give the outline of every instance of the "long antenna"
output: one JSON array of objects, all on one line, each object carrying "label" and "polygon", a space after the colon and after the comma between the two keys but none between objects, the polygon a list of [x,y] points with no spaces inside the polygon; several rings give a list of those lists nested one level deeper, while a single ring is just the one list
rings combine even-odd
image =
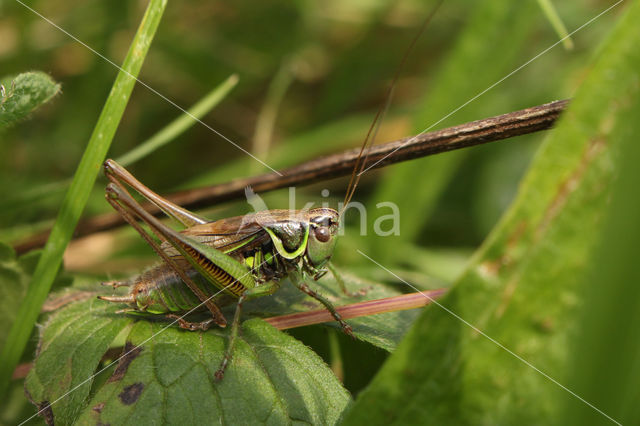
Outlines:
[{"label": "long antenna", "polygon": [[342,215],[353,196],[360,179],[362,172],[365,168],[371,147],[374,143],[382,121],[386,113],[391,102],[392,96],[400,74],[411,51],[444,1],[445,0],[439,0],[437,4],[432,8],[429,14],[423,22],[418,32],[414,37],[404,54],[400,63],[396,70],[392,81],[385,95],[385,101],[378,110],[364,140],[350,179],[340,215]]}]

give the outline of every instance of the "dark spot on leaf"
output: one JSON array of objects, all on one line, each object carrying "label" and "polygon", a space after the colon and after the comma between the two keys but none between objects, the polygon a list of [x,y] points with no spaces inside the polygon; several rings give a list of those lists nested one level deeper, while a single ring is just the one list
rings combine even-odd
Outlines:
[{"label": "dark spot on leaf", "polygon": [[37,405],[38,411],[38,415],[39,415],[44,418],[44,419],[47,424],[48,425],[53,426],[54,424],[54,417],[52,409],[49,402],[48,401],[44,401],[38,404]]},{"label": "dark spot on leaf", "polygon": [[122,392],[118,396],[122,402],[122,403],[126,405],[130,405],[136,402],[142,392],[144,388],[143,384],[138,382],[128,386],[124,388]]},{"label": "dark spot on leaf", "polygon": [[92,407],[92,410],[98,413],[101,413],[106,403],[102,402]]},{"label": "dark spot on leaf", "polygon": [[130,364],[134,359],[138,357],[142,350],[142,348],[134,345],[131,342],[127,341],[124,348],[122,357],[120,359],[118,365],[115,370],[112,376],[108,379],[107,383],[108,383],[120,380],[124,377]]}]

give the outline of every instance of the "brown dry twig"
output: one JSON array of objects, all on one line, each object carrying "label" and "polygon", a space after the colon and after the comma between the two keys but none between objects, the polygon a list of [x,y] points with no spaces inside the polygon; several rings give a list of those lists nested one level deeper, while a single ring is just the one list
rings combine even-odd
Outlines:
[{"label": "brown dry twig", "polygon": [[[373,146],[368,155],[367,164],[374,165],[373,168],[380,168],[391,164],[458,149],[510,138],[551,128],[569,101],[561,100],[509,113],[403,139]],[[244,198],[244,188],[251,186],[255,192],[261,193],[295,185],[303,185],[349,175],[356,163],[360,148],[358,148],[308,161],[301,164],[281,171],[282,175],[272,173],[233,180],[226,183],[179,192],[166,196],[169,200],[187,209],[194,209],[225,201]],[[116,227],[125,224],[118,213],[110,213],[91,218],[80,222],[75,233],[76,238]],[[14,248],[19,254],[43,246],[48,237],[48,231],[33,236],[16,244]],[[145,205],[146,209],[155,215],[161,214],[155,206]]]}]

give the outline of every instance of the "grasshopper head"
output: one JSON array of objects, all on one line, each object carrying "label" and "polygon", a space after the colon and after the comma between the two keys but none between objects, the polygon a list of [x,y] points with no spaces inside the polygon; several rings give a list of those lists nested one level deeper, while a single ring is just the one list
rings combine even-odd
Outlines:
[{"label": "grasshopper head", "polygon": [[333,253],[336,243],[339,226],[339,215],[336,210],[328,208],[318,208],[309,210],[309,235],[307,249],[307,256],[311,263],[316,267],[320,267],[329,260]]}]

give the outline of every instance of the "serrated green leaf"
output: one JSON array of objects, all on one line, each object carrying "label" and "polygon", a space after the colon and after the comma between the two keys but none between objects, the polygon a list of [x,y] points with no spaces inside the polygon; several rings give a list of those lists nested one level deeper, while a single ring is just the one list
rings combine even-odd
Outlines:
[{"label": "serrated green leaf", "polygon": [[33,71],[20,74],[14,78],[4,78],[2,81],[3,90],[0,94],[0,129],[11,125],[22,119],[55,96],[60,90],[60,84],[56,83],[50,76],[40,71]]},{"label": "serrated green leaf", "polygon": [[[602,50],[600,56],[560,123],[541,148],[523,184],[515,202],[475,257],[467,271],[442,303],[450,312],[431,305],[346,416],[345,424],[555,424],[566,391],[547,377],[560,383],[567,382],[568,341],[576,328],[584,283],[581,279],[585,266],[591,261],[590,248],[594,242],[608,198],[608,188],[617,164],[611,153],[623,137],[632,138],[639,132],[637,120],[629,119],[638,108],[640,56],[637,46],[640,41],[637,23],[640,18],[640,4],[634,3]],[[606,402],[593,395],[588,402],[597,407]],[[616,410],[618,397],[612,396],[609,405]]]},{"label": "serrated green leaf", "polygon": [[[64,423],[72,422],[82,412],[79,423],[143,421],[174,421],[201,422],[203,418],[221,418],[230,423],[281,422],[298,421],[325,424],[335,424],[349,400],[348,394],[316,354],[292,338],[257,319],[243,322],[241,339],[222,384],[215,383],[213,375],[220,363],[226,342],[228,330],[212,329],[204,333],[186,332],[164,320],[162,316],[135,316],[116,313],[122,305],[95,300],[95,293],[78,293],[76,298],[66,290],[60,297],[60,301],[84,299],[58,310],[47,323],[42,334],[35,366],[28,377],[26,385],[33,402],[42,408],[45,401],[51,404],[51,412],[55,419]],[[389,351],[393,350],[419,313],[415,310],[383,314],[348,320],[356,337]],[[275,295],[247,302],[242,309],[246,317],[266,317],[321,308],[320,304],[284,281],[282,287]],[[356,302],[393,296],[401,294],[395,289],[345,274],[343,278],[350,292],[360,295],[346,296],[332,277],[327,277],[310,284],[337,306]],[[134,356],[125,357],[126,373],[115,371],[118,378],[96,383],[90,378],[110,344],[121,331],[134,324],[127,338],[127,351],[139,345],[143,349]],[[225,308],[224,312],[229,319],[235,309],[233,305]],[[72,395],[51,403],[76,387]],[[148,408],[156,404],[163,404],[162,410]],[[202,404],[209,408],[198,409]]]},{"label": "serrated green leaf", "polygon": [[[352,327],[354,335],[358,338],[390,352],[395,348],[418,315],[419,310],[406,310],[351,319],[347,321]],[[402,294],[399,290],[382,284],[358,278],[350,274],[343,274],[343,278],[349,292],[355,295],[346,295],[342,292],[338,283],[331,277],[325,277],[316,282],[309,282],[310,286],[326,297],[336,306],[341,306],[364,301],[396,296]],[[266,317],[319,309],[324,309],[321,304],[300,291],[288,282],[284,282],[280,290],[272,296],[260,298],[247,302],[243,309],[250,315],[262,317]],[[333,321],[324,325],[338,329],[341,327]]]},{"label": "serrated green leaf", "polygon": [[[194,423],[209,423],[215,419],[227,424],[302,422],[316,424],[335,424],[351,398],[320,358],[301,343],[257,319],[243,323],[239,342],[223,380],[216,383],[213,374],[219,366],[224,352],[228,330],[213,329],[203,332],[190,332],[167,326],[167,322],[156,322],[115,313],[120,306],[91,299],[70,305],[54,315],[45,327],[35,365],[28,378],[26,386],[34,403],[49,402],[56,422],[68,424],[77,419],[78,424],[143,422]],[[137,349],[123,358],[111,377],[88,399],[93,380],[88,380],[97,368],[99,360],[115,337],[131,323],[135,323],[127,338],[126,350]],[[52,402],[77,386],[80,387],[57,402]]]},{"label": "serrated green leaf", "polygon": [[112,314],[116,307],[103,304],[94,298],[80,303],[72,304],[52,316],[41,332],[41,337],[36,361],[26,380],[25,385],[31,400],[41,408],[46,403],[50,404],[56,421],[65,424],[71,424],[78,414],[79,409],[88,397],[92,382],[91,376],[98,366],[102,357],[116,336],[131,322],[129,318]]},{"label": "serrated green leaf", "polygon": [[[243,335],[234,354],[234,359],[223,380],[217,383],[212,377],[221,360],[225,343],[224,333],[218,330],[204,333],[190,333],[171,328],[157,335],[131,363],[122,379],[107,384],[98,392],[80,418],[79,424],[138,422],[155,422],[198,424],[216,422],[227,424],[280,424],[295,421],[316,424],[334,424],[349,401],[348,394],[320,359],[303,345],[258,319],[243,323]],[[128,337],[133,344],[142,342],[161,330],[159,325],[140,321]],[[94,411],[95,406],[101,406],[101,412]]]}]

